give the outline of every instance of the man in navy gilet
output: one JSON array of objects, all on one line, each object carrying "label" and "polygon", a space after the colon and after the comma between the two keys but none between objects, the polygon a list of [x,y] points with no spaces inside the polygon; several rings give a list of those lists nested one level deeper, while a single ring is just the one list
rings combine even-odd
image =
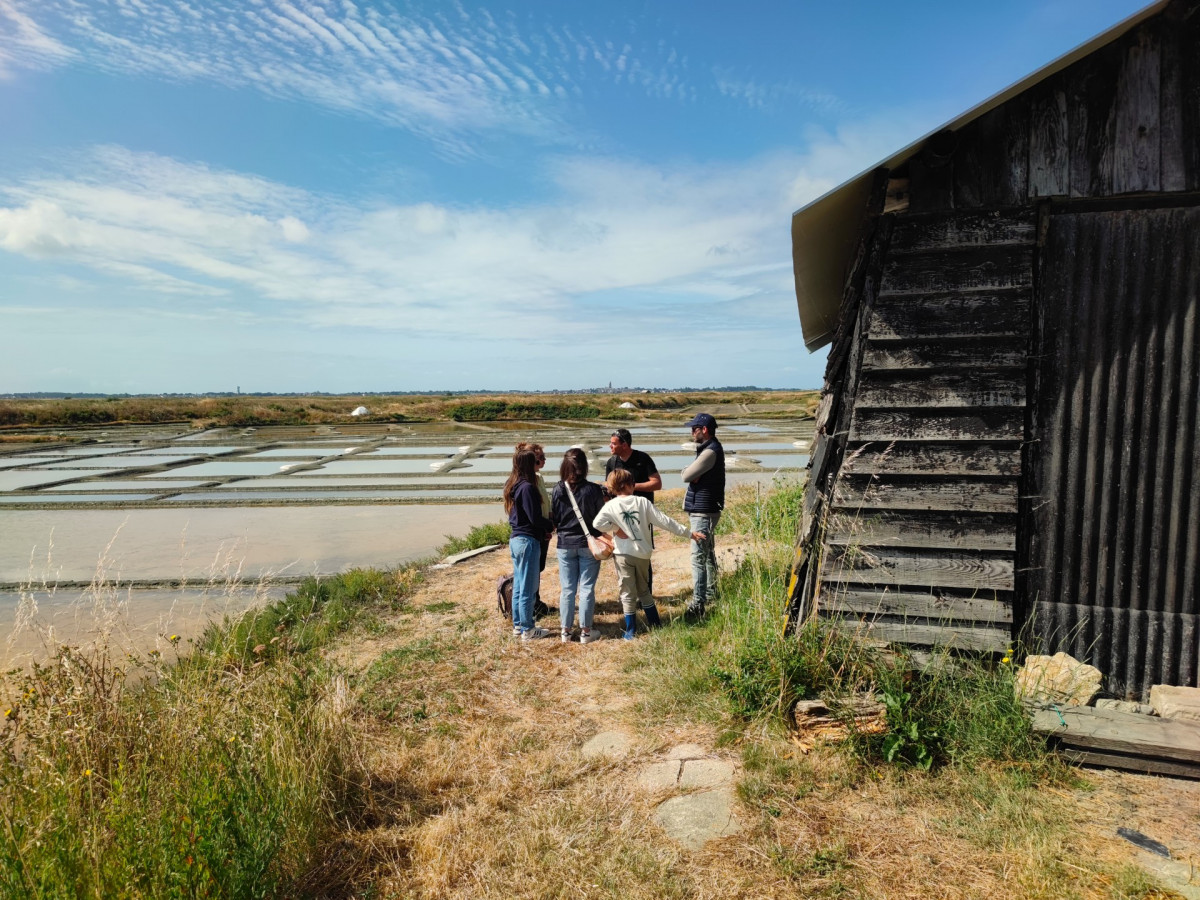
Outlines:
[{"label": "man in navy gilet", "polygon": [[711,414],[699,413],[687,423],[696,444],[696,459],[682,471],[682,479],[688,485],[683,510],[689,514],[691,530],[705,534],[706,541],[693,541],[691,551],[694,588],[694,595],[685,612],[691,616],[703,615],[706,604],[712,602],[716,595],[717,571],[715,552],[715,531],[724,506],[725,464],[723,447],[716,438],[717,422]]}]

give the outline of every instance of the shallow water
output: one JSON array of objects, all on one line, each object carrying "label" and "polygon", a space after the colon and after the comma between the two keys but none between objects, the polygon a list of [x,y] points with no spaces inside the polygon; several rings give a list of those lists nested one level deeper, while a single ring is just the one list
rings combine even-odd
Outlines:
[{"label": "shallow water", "polygon": [[27,580],[90,581],[97,572],[126,581],[215,578],[236,570],[252,580],[266,574],[300,575],[338,572],[351,567],[368,566],[389,567],[429,555],[450,536],[505,517],[499,501],[492,504],[308,506],[110,510],[4,510],[0,536],[0,583],[15,583]]}]

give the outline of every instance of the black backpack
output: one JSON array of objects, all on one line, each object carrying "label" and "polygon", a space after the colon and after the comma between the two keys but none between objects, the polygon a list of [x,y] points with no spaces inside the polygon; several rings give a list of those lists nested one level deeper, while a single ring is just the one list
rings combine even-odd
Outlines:
[{"label": "black backpack", "polygon": [[[498,577],[496,585],[496,592],[497,606],[501,615],[511,619],[512,613],[513,579],[513,573]],[[550,608],[539,599],[535,599],[533,610],[533,616],[537,618],[548,614]]]}]

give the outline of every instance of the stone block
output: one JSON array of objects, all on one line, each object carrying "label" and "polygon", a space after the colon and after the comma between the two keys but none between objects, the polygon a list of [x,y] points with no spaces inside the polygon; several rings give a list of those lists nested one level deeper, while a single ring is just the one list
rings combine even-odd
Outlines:
[{"label": "stone block", "polygon": [[1150,692],[1150,705],[1159,716],[1200,723],[1200,688],[1163,685],[1153,685]]},{"label": "stone block", "polygon": [[1017,696],[1028,702],[1084,706],[1089,704],[1099,692],[1104,675],[1095,667],[1081,662],[1063,651],[1052,656],[1032,655],[1026,658],[1025,665],[1016,673],[1014,686]]}]

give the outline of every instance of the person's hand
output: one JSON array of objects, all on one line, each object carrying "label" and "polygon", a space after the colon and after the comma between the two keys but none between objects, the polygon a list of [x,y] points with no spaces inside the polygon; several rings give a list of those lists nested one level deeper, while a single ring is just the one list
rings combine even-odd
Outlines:
[{"label": "person's hand", "polygon": [[707,536],[703,533],[693,531],[691,534],[691,540],[698,542],[703,542],[707,540]]},{"label": "person's hand", "polygon": [[614,532],[615,537],[625,540],[628,540],[628,535],[619,529]]}]

